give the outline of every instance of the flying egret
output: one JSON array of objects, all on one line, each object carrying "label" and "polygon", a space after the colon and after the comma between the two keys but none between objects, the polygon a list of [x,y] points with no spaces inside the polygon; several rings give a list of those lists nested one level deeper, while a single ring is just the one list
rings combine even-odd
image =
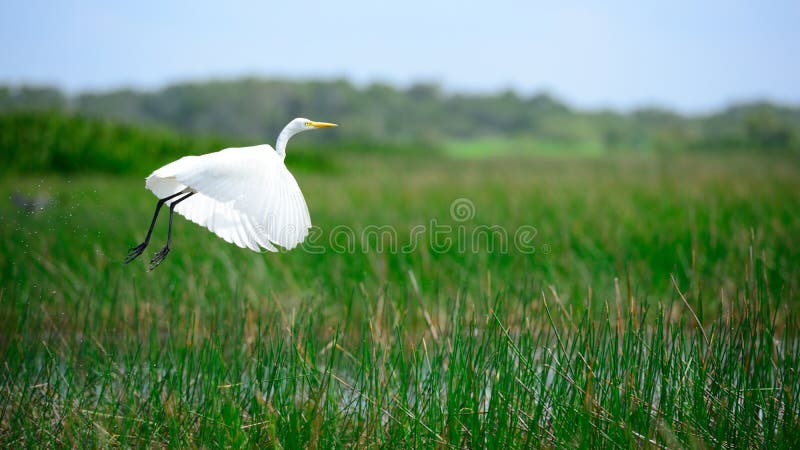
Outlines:
[{"label": "flying egret", "polygon": [[207,228],[229,243],[256,251],[262,248],[274,252],[278,251],[276,245],[289,250],[303,242],[311,225],[308,209],[298,184],[284,164],[287,143],[291,137],[303,131],[337,126],[336,124],[312,121],[304,118],[295,118],[279,134],[275,150],[267,144],[240,148],[231,148],[199,156],[186,156],[155,170],[146,180],[145,186],[159,198],[145,241],[131,249],[125,259],[126,264],[140,256],[148,244],[161,207],[166,203],[170,208],[169,225],[166,245],[156,253],[150,262],[150,271],[158,266],[170,251],[173,214],[176,211],[187,219]]}]

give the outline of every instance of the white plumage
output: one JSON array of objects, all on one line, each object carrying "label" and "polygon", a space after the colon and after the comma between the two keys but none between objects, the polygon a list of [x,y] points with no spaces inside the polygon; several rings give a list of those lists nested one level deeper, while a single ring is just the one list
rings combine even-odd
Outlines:
[{"label": "white plumage", "polygon": [[[295,179],[284,164],[286,142],[295,134],[309,129],[331,127],[336,125],[299,118],[289,123],[280,134],[275,149],[268,145],[226,149],[201,156],[186,156],[155,170],[146,180],[145,186],[160,199],[151,226],[144,243],[132,249],[125,262],[135,259],[146,247],[161,205],[165,204],[189,220],[207,228],[223,239],[240,247],[258,251],[262,248],[274,252],[280,248],[291,249],[304,241],[312,224],[304,197]],[[170,226],[167,245],[151,263],[151,268],[157,266],[169,251]]]},{"label": "white plumage", "polygon": [[257,251],[261,247],[276,252],[275,244],[287,249],[292,249],[304,240],[311,225],[307,205],[296,181],[279,156],[268,144],[252,147],[232,148],[201,156],[187,156],[160,168],[147,178],[145,186],[160,198],[185,190],[196,194],[177,205],[175,211],[192,221],[207,228],[228,242]]}]

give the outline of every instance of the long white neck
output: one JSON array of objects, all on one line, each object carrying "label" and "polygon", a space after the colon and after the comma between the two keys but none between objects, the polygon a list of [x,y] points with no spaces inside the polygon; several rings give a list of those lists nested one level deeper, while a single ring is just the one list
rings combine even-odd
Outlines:
[{"label": "long white neck", "polygon": [[291,123],[282,129],[277,139],[276,146],[276,151],[281,158],[284,159],[286,155],[286,147],[289,139],[297,133],[296,129],[292,128]]}]

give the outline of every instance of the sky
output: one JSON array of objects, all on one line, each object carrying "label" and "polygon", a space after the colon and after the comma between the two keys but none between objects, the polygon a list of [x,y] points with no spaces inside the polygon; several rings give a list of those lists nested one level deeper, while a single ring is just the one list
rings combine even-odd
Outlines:
[{"label": "sky", "polygon": [[763,99],[800,105],[800,1],[712,0],[557,2],[495,0],[474,2],[421,0],[383,1],[165,1],[145,0],[126,2],[89,0],[81,1],[4,0],[0,6],[0,84],[51,84],[72,93],[128,87],[154,90],[174,82],[253,76],[295,78],[345,78],[362,85],[379,80],[404,87],[416,82],[436,82],[449,92],[489,93],[511,88],[525,95],[546,91],[578,107],[626,109],[645,106],[662,106],[685,112],[707,112],[735,102]]}]

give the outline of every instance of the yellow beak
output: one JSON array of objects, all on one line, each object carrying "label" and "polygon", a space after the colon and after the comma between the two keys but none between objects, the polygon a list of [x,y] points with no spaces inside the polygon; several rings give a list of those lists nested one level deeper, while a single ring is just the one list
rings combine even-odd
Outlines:
[{"label": "yellow beak", "polygon": [[311,125],[316,128],[326,128],[335,127],[339,126],[337,124],[321,122],[313,122],[312,120]]}]

